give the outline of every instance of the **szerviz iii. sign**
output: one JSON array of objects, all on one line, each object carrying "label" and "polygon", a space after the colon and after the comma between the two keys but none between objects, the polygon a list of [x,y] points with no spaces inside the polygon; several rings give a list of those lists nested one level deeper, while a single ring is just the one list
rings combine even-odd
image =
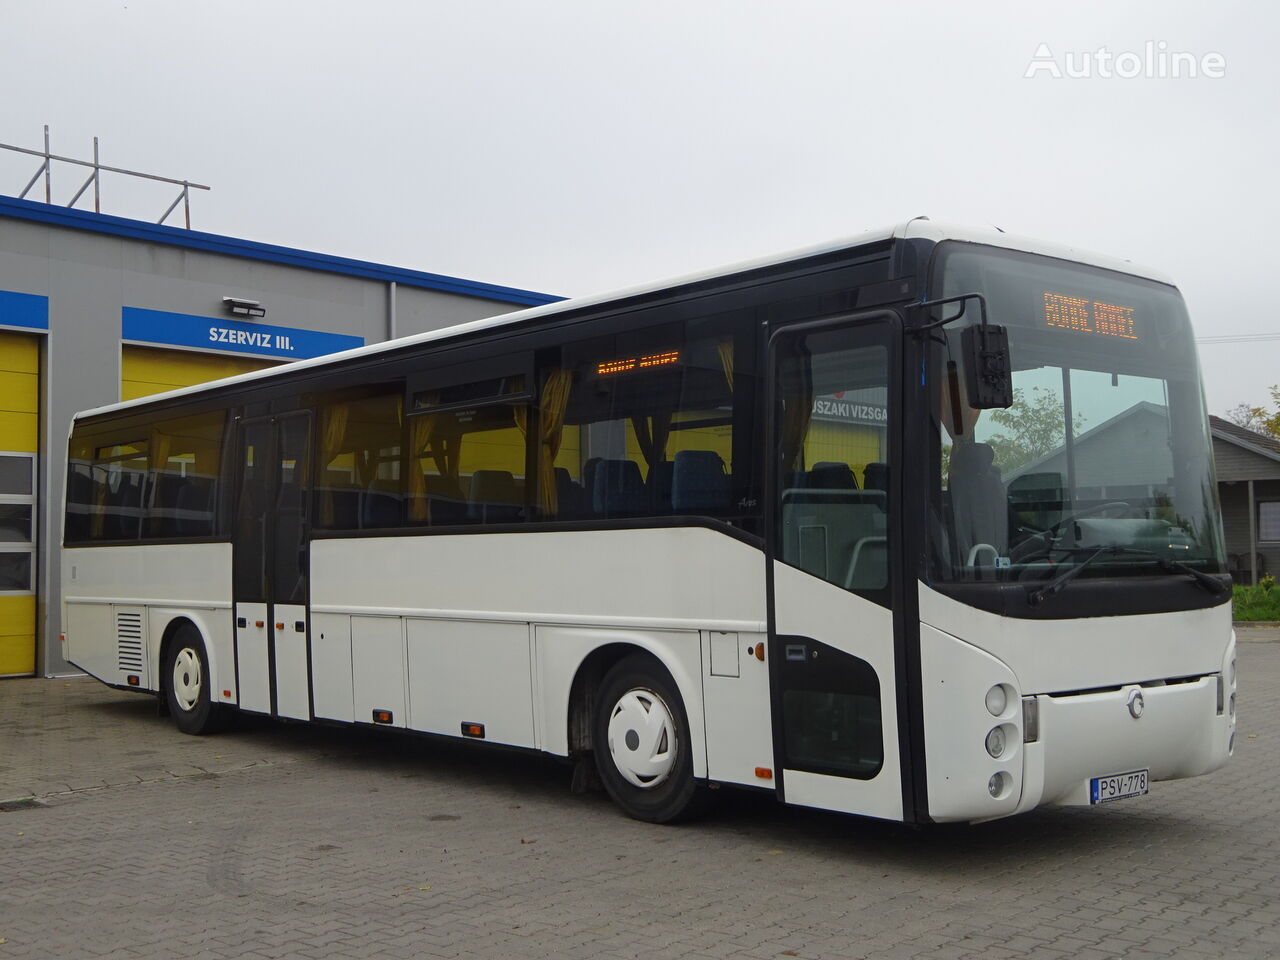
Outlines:
[{"label": "szerviz iii. sign", "polygon": [[122,340],[291,359],[316,357],[364,345],[363,337],[246,322],[228,319],[204,317],[130,307],[122,309]]},{"label": "szerviz iii. sign", "polygon": [[813,405],[812,418],[816,420],[883,427],[887,425],[887,405],[879,398],[860,397],[857,391],[816,397]]}]

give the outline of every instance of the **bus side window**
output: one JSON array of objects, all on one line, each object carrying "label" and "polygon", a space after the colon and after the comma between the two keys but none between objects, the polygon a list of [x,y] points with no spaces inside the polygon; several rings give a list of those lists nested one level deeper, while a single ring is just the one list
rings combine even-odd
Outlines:
[{"label": "bus side window", "polygon": [[706,515],[730,518],[736,511],[733,477],[735,388],[753,380],[734,368],[734,327],[722,319],[646,326],[565,346],[559,365],[544,370],[544,382],[551,384],[550,377],[571,378],[571,387],[561,407],[542,398],[545,456],[550,452],[551,472],[540,471],[542,516],[560,519]]}]

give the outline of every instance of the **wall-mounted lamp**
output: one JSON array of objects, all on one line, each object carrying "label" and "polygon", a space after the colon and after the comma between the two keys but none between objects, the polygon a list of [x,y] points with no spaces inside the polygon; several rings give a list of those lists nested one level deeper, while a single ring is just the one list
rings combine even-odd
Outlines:
[{"label": "wall-mounted lamp", "polygon": [[261,305],[260,301],[226,296],[222,298],[223,305],[231,314],[253,318],[261,318],[265,316],[265,308]]}]

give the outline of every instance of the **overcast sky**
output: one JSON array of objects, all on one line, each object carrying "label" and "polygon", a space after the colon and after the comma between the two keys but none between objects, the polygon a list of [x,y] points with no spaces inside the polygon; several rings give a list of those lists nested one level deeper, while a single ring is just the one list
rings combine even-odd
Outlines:
[{"label": "overcast sky", "polygon": [[[211,185],[192,199],[196,229],[565,295],[592,293],[798,247],[923,215],[1075,244],[1158,267],[1174,277],[1188,301],[1199,336],[1280,332],[1276,306],[1280,61],[1273,48],[1280,8],[1270,3],[786,2],[486,2],[274,0],[5,0],[0,41],[0,142],[40,147],[43,123],[51,124],[54,152],[87,157],[98,135],[104,162]],[[1142,54],[1148,41],[1200,58],[1219,53],[1226,75],[1218,79],[1024,77],[1041,43],[1064,69],[1097,48]],[[1280,382],[1280,341],[1201,346],[1211,412],[1267,400],[1267,387]],[[168,187],[104,180],[104,212],[155,220],[173,198]],[[38,162],[0,153],[0,193],[18,194]],[[80,181],[67,167],[57,171],[54,200],[67,202]]]}]

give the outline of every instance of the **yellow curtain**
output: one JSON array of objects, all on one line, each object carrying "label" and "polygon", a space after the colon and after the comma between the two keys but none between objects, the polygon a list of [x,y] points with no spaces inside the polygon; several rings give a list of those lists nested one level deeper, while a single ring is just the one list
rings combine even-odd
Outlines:
[{"label": "yellow curtain", "polygon": [[650,416],[639,416],[630,418],[638,444],[651,474],[656,464],[665,460],[668,441],[673,417],[673,413],[661,413]]},{"label": "yellow curtain", "polygon": [[[341,452],[350,415],[349,404],[337,403],[328,406],[324,412],[323,448],[320,462],[325,468]],[[321,487],[321,515],[322,525],[330,528],[333,524],[336,516],[335,493],[332,487],[327,485]]]},{"label": "yellow curtain", "polygon": [[732,338],[719,341],[718,349],[725,378],[731,394],[734,388],[734,346]]},{"label": "yellow curtain", "polygon": [[432,432],[439,417],[431,414],[421,414],[410,418],[408,472],[409,520],[417,522],[431,523],[430,506],[427,496],[426,474],[422,468],[421,458],[427,456]]},{"label": "yellow curtain", "polygon": [[[572,373],[568,370],[557,369],[550,372],[544,382],[539,406],[540,416],[538,471],[538,504],[544,516],[552,517],[558,515],[558,496],[555,473],[555,460],[562,442],[564,421],[572,380]],[[522,435],[528,438],[528,408],[524,406],[513,407],[513,418]]]}]

